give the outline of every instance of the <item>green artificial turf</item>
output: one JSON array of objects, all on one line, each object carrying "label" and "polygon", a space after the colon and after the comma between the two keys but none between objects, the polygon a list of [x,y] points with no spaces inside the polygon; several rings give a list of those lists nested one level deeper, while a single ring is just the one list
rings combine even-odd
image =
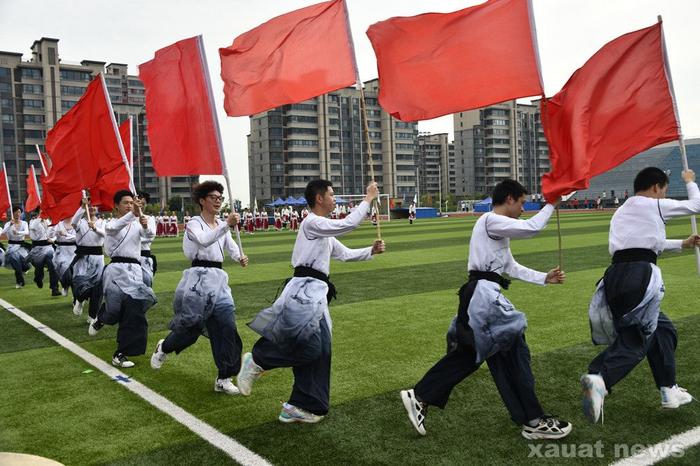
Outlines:
[{"label": "green artificial turf", "polygon": [[[615,445],[653,444],[700,424],[700,403],[664,412],[646,362],[641,363],[605,402],[605,425],[590,426],[581,415],[578,379],[599,349],[591,345],[587,317],[588,301],[609,260],[606,243],[610,214],[562,214],[563,263],[568,279],[566,285],[541,287],[515,281],[505,295],[528,316],[527,342],[530,346],[538,394],[545,409],[573,422],[574,431],[563,443],[579,450],[602,440],[602,458],[528,458],[531,448],[547,450],[523,439],[517,426],[511,423],[485,366],[455,388],[446,410],[431,408],[426,423],[428,435],[421,439],[409,424],[397,391],[413,386],[445,351],[445,332],[457,306],[456,291],[465,279],[469,237],[475,217],[421,220],[411,226],[404,220],[381,224],[388,252],[365,263],[331,263],[331,277],[338,289],[338,300],[330,304],[333,318],[333,358],[330,414],[318,425],[282,425],[275,420],[282,402],[288,397],[293,377],[287,368],[268,372],[256,383],[251,398],[223,396],[212,391],[216,371],[207,339],[203,338],[180,355],[170,355],[160,371],[153,371],[148,364],[151,348],[167,334],[174,290],[187,263],[182,253],[181,239],[157,239],[153,248],[160,262],[154,288],[160,302],[149,311],[149,351],[145,356],[131,358],[138,364],[126,373],[276,464],[608,464],[615,459]],[[97,371],[83,373],[89,366],[4,310],[0,316],[0,450],[40,454],[68,464],[226,464],[228,457]],[[226,266],[237,309],[237,323],[247,352],[257,338],[246,326],[255,313],[271,303],[284,279],[291,274],[290,258],[295,234],[271,231],[243,237],[244,250],[251,260],[247,270],[229,262]],[[678,383],[700,395],[700,312],[698,308],[698,277],[692,253],[664,254],[659,261],[667,287],[663,308],[679,328]],[[105,327],[95,339],[88,336],[84,316],[73,317],[69,298],[51,298],[48,291],[29,286],[15,291],[11,270],[0,270],[0,297],[107,361],[115,348],[115,328]],[[521,264],[545,271],[555,266],[558,259],[555,219],[545,231],[533,239],[512,241],[513,255]],[[368,223],[340,240],[350,247],[370,246],[376,232]],[[688,236],[689,221],[676,219],[667,226],[669,239]],[[692,448],[683,457],[669,459],[668,464],[698,464],[699,448]]]}]

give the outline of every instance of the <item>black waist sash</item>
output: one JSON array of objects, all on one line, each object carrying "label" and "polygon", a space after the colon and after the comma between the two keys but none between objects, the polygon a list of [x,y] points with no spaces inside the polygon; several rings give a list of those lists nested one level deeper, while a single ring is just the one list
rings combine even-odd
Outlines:
[{"label": "black waist sash", "polygon": [[657,263],[657,254],[652,250],[640,248],[633,248],[629,249],[625,249],[616,251],[613,256],[612,260],[612,264],[615,264],[627,262],[647,262],[655,264]]},{"label": "black waist sash", "polygon": [[8,240],[8,244],[25,245],[25,242],[22,240]]},{"label": "black waist sash", "polygon": [[470,282],[478,280],[487,280],[499,284],[502,288],[508,290],[511,280],[507,279],[503,277],[499,274],[495,272],[477,271],[469,271],[469,276],[468,281]]},{"label": "black waist sash", "polygon": [[139,259],[127,257],[117,256],[113,256],[115,257],[111,257],[111,262],[109,263],[130,263],[137,264],[141,265]]},{"label": "black waist sash", "polygon": [[192,267],[196,267],[215,268],[222,269],[223,264],[222,262],[210,261],[196,259],[192,261],[191,265]]},{"label": "black waist sash", "polygon": [[45,246],[49,246],[52,244],[47,240],[32,240],[32,246],[35,247]]},{"label": "black waist sash", "polygon": [[64,242],[62,241],[58,241],[54,243],[58,246],[76,246],[76,245],[75,241],[68,241]]},{"label": "black waist sash", "polygon": [[77,245],[76,250],[76,256],[85,255],[90,255],[103,256],[103,251],[102,246],[87,246]]},{"label": "black waist sash", "polygon": [[337,291],[333,283],[329,280],[329,276],[315,269],[309,267],[303,266],[298,266],[294,268],[294,277],[309,277],[314,278],[325,282],[328,286],[327,301],[329,304],[332,299],[337,299]]},{"label": "black waist sash", "polygon": [[143,248],[140,252],[141,257],[147,257],[151,258],[152,262],[153,273],[155,274],[157,270],[157,258],[155,255],[154,256],[150,250],[143,250]]}]

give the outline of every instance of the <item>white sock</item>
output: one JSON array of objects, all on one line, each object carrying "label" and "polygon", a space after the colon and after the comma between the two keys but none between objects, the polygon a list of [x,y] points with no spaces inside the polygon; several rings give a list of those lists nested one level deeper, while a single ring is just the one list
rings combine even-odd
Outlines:
[{"label": "white sock", "polygon": [[532,427],[536,427],[539,423],[541,418],[540,419],[539,417],[532,420],[530,420],[527,422],[528,426]]}]

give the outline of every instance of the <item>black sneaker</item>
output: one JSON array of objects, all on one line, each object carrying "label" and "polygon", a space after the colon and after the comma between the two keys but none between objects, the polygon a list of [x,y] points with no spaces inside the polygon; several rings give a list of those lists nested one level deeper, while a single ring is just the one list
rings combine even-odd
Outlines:
[{"label": "black sneaker", "polygon": [[572,431],[572,426],[569,422],[557,419],[556,417],[549,415],[545,415],[540,418],[538,425],[533,427],[526,425],[523,426],[522,435],[525,438],[530,440],[545,439],[559,439],[567,436]]},{"label": "black sneaker", "polygon": [[34,281],[39,289],[43,288],[43,280],[35,277],[34,280]]},{"label": "black sneaker", "polygon": [[113,355],[112,364],[116,367],[129,368],[134,366],[134,363],[127,358],[123,353],[119,353],[114,356]]},{"label": "black sneaker", "polygon": [[51,296],[60,296],[63,294],[57,289],[52,289]]}]

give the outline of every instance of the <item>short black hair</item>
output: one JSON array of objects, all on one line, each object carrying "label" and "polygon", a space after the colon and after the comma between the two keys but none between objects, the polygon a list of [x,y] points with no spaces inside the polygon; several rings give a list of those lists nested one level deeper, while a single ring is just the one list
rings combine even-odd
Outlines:
[{"label": "short black hair", "polygon": [[18,205],[14,205],[12,211],[14,213],[18,211],[21,212],[23,212],[23,208]]},{"label": "short black hair", "polygon": [[492,201],[493,205],[500,205],[505,203],[508,196],[512,196],[513,200],[517,200],[522,196],[528,194],[527,190],[523,185],[516,181],[511,179],[506,179],[497,184],[494,188],[492,194]]},{"label": "short black hair", "polygon": [[199,201],[204,199],[212,192],[217,191],[223,195],[224,189],[223,185],[220,183],[212,180],[208,180],[201,183],[197,184],[193,187],[192,193],[193,199],[197,205],[201,208]]},{"label": "short black hair", "polygon": [[316,195],[323,195],[327,192],[328,188],[333,186],[331,182],[327,180],[321,179],[316,179],[318,180],[313,180],[308,183],[305,189],[304,196],[306,200],[309,207],[312,208],[315,206],[316,200]]},{"label": "short black hair", "polygon": [[113,203],[114,201],[115,206],[120,203],[123,198],[129,196],[133,198],[135,198],[134,194],[131,191],[127,190],[120,190],[115,193],[115,194],[113,198]]},{"label": "short black hair", "polygon": [[640,171],[636,176],[634,182],[634,190],[635,194],[641,191],[644,191],[658,184],[663,188],[669,184],[669,176],[663,171],[656,167],[647,167]]},{"label": "short black hair", "polygon": [[137,193],[138,197],[144,199],[147,204],[150,203],[150,195],[147,191],[143,190],[138,190]]}]

